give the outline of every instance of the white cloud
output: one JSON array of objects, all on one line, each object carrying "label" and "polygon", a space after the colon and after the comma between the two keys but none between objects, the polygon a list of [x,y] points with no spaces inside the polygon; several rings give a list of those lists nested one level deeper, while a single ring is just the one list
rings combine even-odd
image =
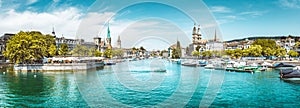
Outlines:
[{"label": "white cloud", "polygon": [[246,11],[248,12],[243,12],[239,14],[242,15],[248,15],[252,17],[262,16],[263,15],[269,11]]},{"label": "white cloud", "polygon": [[211,12],[218,13],[229,13],[233,11],[229,8],[224,6],[214,6],[210,8]]},{"label": "white cloud", "polygon": [[282,7],[289,8],[300,8],[300,0],[279,0],[279,2],[278,2]]},{"label": "white cloud", "polygon": [[46,34],[50,34],[52,30],[52,27],[56,27],[55,28],[57,35],[57,36],[61,36],[62,34],[67,37],[72,38],[74,38],[77,30],[77,28],[80,22],[80,17],[83,15],[75,8],[69,8],[62,11],[56,11],[49,13],[39,13],[27,11],[23,12],[17,12],[14,10],[10,10],[4,13],[0,14],[0,21],[1,25],[0,28],[0,32],[1,34],[6,33],[16,33],[20,31],[20,30],[25,31],[27,31],[36,30]]}]

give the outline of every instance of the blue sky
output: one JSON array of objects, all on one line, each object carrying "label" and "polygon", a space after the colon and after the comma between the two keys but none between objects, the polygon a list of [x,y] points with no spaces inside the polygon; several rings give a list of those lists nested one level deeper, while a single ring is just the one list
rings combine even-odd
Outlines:
[{"label": "blue sky", "polygon": [[[106,31],[107,21],[110,20],[113,43],[114,45],[117,38],[120,34],[124,47],[140,46],[144,46],[149,49],[166,49],[170,44],[175,43],[177,39],[182,41],[183,46],[188,45],[191,39],[192,29],[196,21],[202,28],[203,39],[212,39],[215,30],[217,30],[218,37],[224,40],[228,40],[253,36],[300,35],[300,0],[203,0],[203,3],[199,0],[192,0],[188,1],[180,0],[175,0],[169,1],[165,4],[154,2],[133,2],[129,4],[125,1],[111,0],[109,1],[99,0],[13,0],[0,0],[0,24],[0,34],[8,33],[15,33],[21,30],[25,31],[34,30],[38,30],[44,33],[51,33],[54,26],[58,37],[63,36],[70,38],[83,38],[90,42],[94,36],[106,37]],[[135,42],[148,37],[160,37],[151,39],[149,38],[143,42]],[[205,8],[208,8],[210,12],[206,12]],[[213,24],[215,20],[218,24]],[[175,4],[177,5],[167,5],[169,4]]]}]

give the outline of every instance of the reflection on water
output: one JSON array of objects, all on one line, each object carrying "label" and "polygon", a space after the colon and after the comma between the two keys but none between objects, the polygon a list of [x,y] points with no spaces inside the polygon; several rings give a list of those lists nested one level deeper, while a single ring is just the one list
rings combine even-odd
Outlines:
[{"label": "reflection on water", "polygon": [[27,72],[7,72],[2,69],[0,76],[0,96],[1,100],[0,102],[0,106],[13,107],[11,106],[18,107],[60,107],[75,106],[73,107],[80,106],[86,106],[85,101],[81,98],[76,86],[75,80],[72,73],[43,73],[33,72],[35,73]]},{"label": "reflection on water", "polygon": [[[120,63],[114,66],[109,66],[99,70],[90,70],[87,72],[69,73],[65,72],[51,73],[34,73],[8,72],[5,70],[0,70],[0,107],[86,107],[90,106],[101,107],[146,107],[150,106],[165,107],[198,107],[207,90],[212,90],[217,94],[210,107],[296,107],[300,105],[300,84],[281,81],[278,77],[278,72],[265,72],[252,74],[246,73],[238,73],[213,70],[206,70],[200,67],[186,67],[164,61],[135,61]],[[133,72],[129,70],[153,67],[165,68],[168,72]],[[211,80],[217,80],[219,75],[225,75],[222,85],[218,90],[217,84],[211,83]]]}]

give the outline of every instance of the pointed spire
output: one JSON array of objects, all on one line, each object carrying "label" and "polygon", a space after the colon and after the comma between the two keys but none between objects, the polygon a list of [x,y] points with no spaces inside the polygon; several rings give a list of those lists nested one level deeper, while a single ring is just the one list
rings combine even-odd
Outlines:
[{"label": "pointed spire", "polygon": [[56,36],[55,31],[53,26],[52,30],[52,34],[55,36]]},{"label": "pointed spire", "polygon": [[110,35],[109,23],[108,21],[108,25],[107,34],[107,38],[111,38]]},{"label": "pointed spire", "polygon": [[214,41],[216,42],[217,41],[217,37],[216,30],[215,28],[215,32]]},{"label": "pointed spire", "polygon": [[120,36],[119,34],[118,39],[118,40],[116,41],[121,42]]},{"label": "pointed spire", "polygon": [[199,35],[200,33],[200,25],[199,23],[198,28],[197,34]]},{"label": "pointed spire", "polygon": [[196,23],[194,23],[193,31],[193,35],[196,34],[197,34],[196,31]]}]

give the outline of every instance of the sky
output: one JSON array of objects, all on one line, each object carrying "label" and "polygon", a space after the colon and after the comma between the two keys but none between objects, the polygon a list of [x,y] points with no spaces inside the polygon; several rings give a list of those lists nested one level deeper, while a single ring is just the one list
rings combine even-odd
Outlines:
[{"label": "sky", "polygon": [[146,49],[153,50],[160,49],[158,50],[166,49],[172,44],[179,40],[184,48],[191,43],[192,31],[195,23],[200,26],[203,39],[211,40],[216,32],[218,39],[225,40],[229,40],[255,36],[284,36],[291,35],[300,36],[300,0],[171,0],[147,0],[147,3],[140,0],[132,0],[128,1],[124,0],[44,0],[0,0],[0,34],[9,33],[16,33],[20,31],[40,31],[45,34],[51,33],[54,27],[57,37],[76,38],[81,38],[91,42],[94,37],[99,37],[106,38],[107,26],[110,26],[112,41],[113,46],[116,45],[117,37],[120,36],[122,41],[122,46],[127,48],[144,46]]}]

